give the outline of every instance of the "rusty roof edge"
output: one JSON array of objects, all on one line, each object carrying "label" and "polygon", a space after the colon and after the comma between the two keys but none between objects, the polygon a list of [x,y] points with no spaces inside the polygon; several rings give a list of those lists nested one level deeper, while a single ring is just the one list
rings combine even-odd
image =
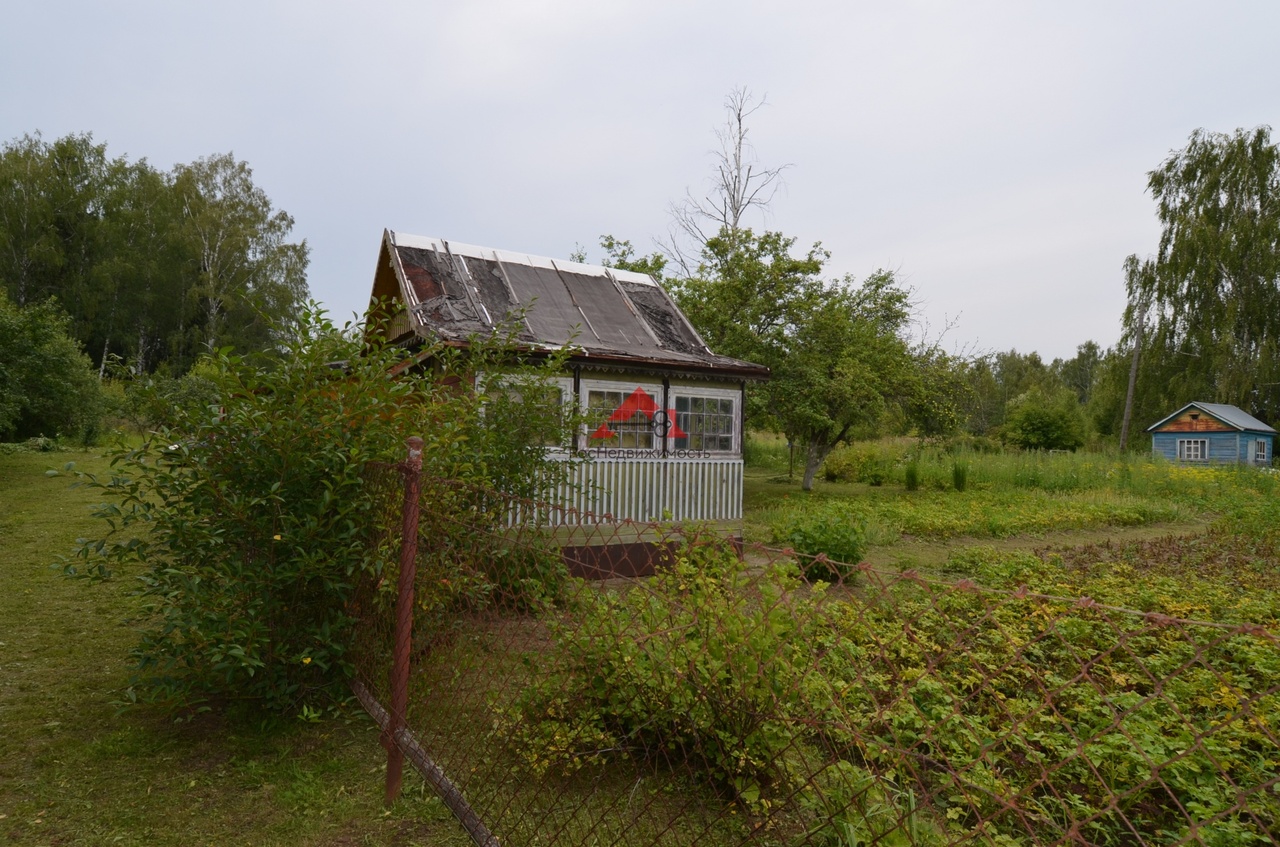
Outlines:
[{"label": "rusty roof edge", "polygon": [[[771,378],[771,370],[765,366],[726,357],[727,362],[674,361],[670,359],[601,353],[593,353],[580,345],[570,343],[562,345],[520,343],[512,346],[512,352],[548,356],[567,350],[571,361],[581,364],[626,370],[663,370],[675,374],[683,373],[702,378],[744,379],[755,382],[764,382]],[[447,347],[465,349],[470,346],[469,338],[449,337],[425,328],[420,336],[425,341]],[[419,351],[416,357],[425,356],[425,351]]]}]

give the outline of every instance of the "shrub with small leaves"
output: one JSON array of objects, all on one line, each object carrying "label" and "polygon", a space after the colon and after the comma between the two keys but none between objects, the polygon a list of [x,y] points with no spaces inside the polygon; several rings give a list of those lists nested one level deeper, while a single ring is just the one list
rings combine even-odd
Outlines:
[{"label": "shrub with small leaves", "polygon": [[512,741],[519,756],[534,774],[565,774],[627,756],[694,765],[715,785],[750,808],[761,808],[769,796],[786,796],[800,785],[804,775],[795,769],[795,752],[804,728],[792,712],[806,689],[808,611],[816,601],[791,596],[800,583],[793,568],[780,564],[758,577],[727,546],[694,542],[677,552],[673,564],[644,584],[622,592],[582,592],[572,613],[552,624],[558,648],[516,705],[498,717],[498,728]]},{"label": "shrub with small leaves", "polygon": [[[370,484],[368,463],[403,459],[405,437],[422,435],[426,473],[514,491],[531,490],[554,473],[540,445],[517,441],[495,430],[503,398],[458,389],[476,371],[501,372],[509,355],[499,343],[476,342],[466,358],[437,355],[438,371],[388,374],[405,354],[348,328],[340,331],[315,310],[302,317],[302,334],[271,364],[217,352],[199,367],[206,384],[141,447],[116,453],[108,478],[83,477],[111,499],[98,512],[111,527],[101,538],[85,540],[66,572],[104,578],[114,569],[138,575],[151,611],[135,654],[138,672],[130,697],[181,708],[230,699],[257,702],[268,711],[292,713],[341,692],[340,684],[351,671],[352,602],[359,584],[375,579],[394,556],[374,541],[396,494]],[[524,563],[501,590],[525,590],[528,580],[546,579],[534,564]]]},{"label": "shrub with small leaves", "polygon": [[866,535],[863,522],[860,517],[850,512],[846,504],[838,501],[799,508],[786,515],[773,529],[774,542],[792,549],[801,556],[801,566],[807,578],[831,581],[847,576],[851,566],[860,562],[866,548]]}]

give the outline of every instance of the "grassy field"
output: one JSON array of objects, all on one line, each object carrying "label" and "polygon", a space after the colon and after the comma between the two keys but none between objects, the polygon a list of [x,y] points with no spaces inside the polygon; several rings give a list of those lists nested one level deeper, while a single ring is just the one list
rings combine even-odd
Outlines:
[{"label": "grassy field", "polygon": [[131,620],[139,612],[127,575],[101,586],[70,580],[48,567],[58,554],[71,552],[77,537],[100,531],[90,513],[92,494],[68,488],[68,477],[46,477],[45,471],[71,461],[86,469],[103,470],[104,461],[86,453],[18,453],[0,456],[0,750],[0,843],[16,845],[443,845],[468,843],[445,808],[410,773],[404,798],[390,811],[382,807],[384,756],[373,725],[356,706],[315,726],[299,723],[262,726],[254,721],[207,715],[180,723],[138,707],[121,713],[112,703],[129,678],[128,651],[136,638]]},{"label": "grassy field", "polygon": [[[885,442],[852,450],[863,455],[844,458],[845,468],[869,457],[880,463],[883,482],[873,484],[845,477],[833,481],[819,476],[811,493],[802,492],[788,476],[785,446],[766,441],[756,446],[755,462],[746,470],[745,529],[748,540],[768,544],[775,541],[775,529],[793,514],[818,507],[841,510],[865,529],[869,545],[864,559],[877,566],[951,573],[947,560],[960,551],[977,547],[997,551],[1108,546],[1113,551],[1172,536],[1206,536],[1231,544],[1252,538],[1257,558],[1279,566],[1271,542],[1280,536],[1280,477],[1248,468],[1181,467],[1140,457],[1108,457],[1089,454],[973,454],[915,453],[908,443]],[[915,454],[918,489],[909,491],[904,484],[905,468]],[[966,489],[956,491],[953,478],[958,462],[966,467]],[[1145,555],[1129,551],[1130,564]]]},{"label": "grassy field", "polygon": [[[127,573],[101,586],[70,580],[49,567],[58,555],[71,552],[77,537],[102,531],[89,512],[95,496],[45,472],[72,460],[82,469],[102,471],[106,463],[91,453],[0,453],[0,830],[0,842],[12,844],[335,844],[469,844],[450,815],[411,772],[404,798],[390,811],[382,807],[383,754],[373,724],[353,705],[318,723],[259,723],[251,719],[204,714],[180,723],[141,707],[120,712],[113,702],[127,683],[138,606]],[[945,578],[973,575],[986,585],[1032,581],[1052,594],[1089,594],[1125,606],[1150,608],[1181,616],[1249,620],[1275,627],[1280,604],[1280,480],[1257,472],[1179,468],[1138,460],[1075,456],[967,456],[966,490],[955,491],[955,456],[925,456],[917,468],[918,490],[904,487],[903,445],[887,446],[882,484],[822,478],[810,495],[788,480],[784,447],[774,444],[756,452],[747,474],[747,539],[770,542],[774,526],[796,511],[830,503],[866,528],[869,562],[890,569],[918,568]]]}]

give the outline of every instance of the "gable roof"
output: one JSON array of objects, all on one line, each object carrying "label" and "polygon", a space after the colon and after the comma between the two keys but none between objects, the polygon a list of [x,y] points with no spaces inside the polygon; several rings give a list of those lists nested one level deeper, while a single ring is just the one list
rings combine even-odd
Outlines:
[{"label": "gable roof", "polygon": [[1179,416],[1189,409],[1194,407],[1224,423],[1240,431],[1247,431],[1267,433],[1275,433],[1276,430],[1233,405],[1208,403],[1193,401],[1170,415],[1147,428],[1146,432],[1151,432]]},{"label": "gable roof", "polygon": [[473,334],[488,334],[520,317],[516,324],[516,343],[532,351],[570,349],[572,359],[618,365],[644,366],[709,375],[753,379],[765,379],[770,371],[763,366],[713,353],[656,280],[644,274],[394,232],[385,231],[372,298],[396,298],[405,305],[409,317],[398,341],[412,334],[462,347]]}]

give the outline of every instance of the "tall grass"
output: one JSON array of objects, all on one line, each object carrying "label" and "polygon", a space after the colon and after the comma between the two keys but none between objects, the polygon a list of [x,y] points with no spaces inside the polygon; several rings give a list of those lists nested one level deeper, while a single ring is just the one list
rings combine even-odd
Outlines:
[{"label": "tall grass", "polygon": [[971,488],[1001,490],[1036,490],[1059,493],[1108,490],[1138,496],[1179,496],[1198,498],[1228,490],[1246,490],[1261,494],[1280,492],[1280,479],[1252,468],[1235,466],[1185,466],[1139,454],[1027,451],[980,452],[966,449],[950,450],[899,439],[844,445],[832,453],[824,465],[824,478],[829,482],[889,483],[913,489],[940,490]]},{"label": "tall grass", "polygon": [[[776,474],[787,474],[791,467],[791,453],[785,437],[780,434],[767,432],[747,432],[742,447],[744,465],[749,468],[757,469]],[[800,469],[803,473],[803,456],[796,456],[796,461],[800,462]]]}]

